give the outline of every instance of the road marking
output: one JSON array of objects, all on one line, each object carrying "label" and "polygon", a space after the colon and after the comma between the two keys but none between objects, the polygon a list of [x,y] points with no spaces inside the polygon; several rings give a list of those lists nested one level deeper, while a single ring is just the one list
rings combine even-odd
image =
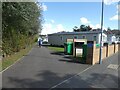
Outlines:
[{"label": "road marking", "polygon": [[58,86],[66,82],[76,76],[81,74],[94,66],[93,64],[92,66],[91,66],[87,68],[81,72],[80,72],[77,74],[61,82],[53,86],[48,90],[50,90],[57,87]]},{"label": "road marking", "polygon": [[[9,69],[9,68],[13,66],[18,62],[22,60],[24,60],[22,59],[26,56],[23,56],[20,58],[11,65],[9,66],[5,69],[0,72],[0,74],[4,72]],[[32,47],[32,49],[26,54],[30,54],[33,49]]]},{"label": "road marking", "polygon": [[111,64],[106,67],[109,69],[113,69],[117,70],[119,66],[120,65],[115,64]]}]

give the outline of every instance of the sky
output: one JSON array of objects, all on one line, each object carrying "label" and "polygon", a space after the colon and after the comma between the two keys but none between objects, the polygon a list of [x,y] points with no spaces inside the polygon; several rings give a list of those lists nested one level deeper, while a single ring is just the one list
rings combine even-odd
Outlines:
[{"label": "sky", "polygon": [[[93,29],[100,28],[101,16],[101,2],[43,2],[42,5],[43,13],[43,17],[45,22],[43,24],[43,29],[41,33],[42,34],[46,35],[49,34],[63,31],[72,32],[74,27],[74,26],[81,27],[79,26],[83,24],[86,25],[90,25]],[[106,29],[109,27],[112,29],[118,29],[118,2],[105,2],[104,5],[104,19],[103,28]]]}]

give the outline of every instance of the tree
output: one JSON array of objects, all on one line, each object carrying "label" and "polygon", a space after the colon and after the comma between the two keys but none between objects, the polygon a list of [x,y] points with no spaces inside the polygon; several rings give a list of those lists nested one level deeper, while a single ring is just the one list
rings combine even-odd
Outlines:
[{"label": "tree", "polygon": [[85,27],[87,28],[87,31],[93,30],[92,29],[89,25]]},{"label": "tree", "polygon": [[77,26],[74,26],[73,31],[76,32],[85,31],[89,31],[93,29],[88,25],[89,26],[81,25],[79,29]]},{"label": "tree", "polygon": [[111,31],[111,28],[109,27],[108,26],[107,31]]},{"label": "tree", "polygon": [[85,25],[81,25],[80,27],[80,31],[86,31],[86,26]]},{"label": "tree", "polygon": [[42,15],[42,11],[38,6],[36,3],[32,2],[3,2],[2,5],[2,37],[3,35],[2,39],[3,43],[2,44],[3,48],[2,46],[3,51],[7,54],[11,54],[18,51],[23,48],[24,48],[28,45],[32,43],[34,41],[31,38],[38,33],[38,29],[42,30],[41,29]]},{"label": "tree", "polygon": [[73,31],[75,32],[79,32],[79,28],[76,26],[74,26]]}]

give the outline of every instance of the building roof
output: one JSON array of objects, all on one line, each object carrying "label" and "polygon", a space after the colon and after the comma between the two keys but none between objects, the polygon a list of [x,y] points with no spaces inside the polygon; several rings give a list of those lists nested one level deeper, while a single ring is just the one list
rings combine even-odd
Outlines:
[{"label": "building roof", "polygon": [[114,36],[119,35],[120,35],[120,30],[107,30],[109,31],[104,31],[104,33],[106,33],[108,35],[116,35]]},{"label": "building roof", "polygon": [[50,34],[47,35],[62,35],[75,34],[98,34],[102,32],[100,31],[83,31],[79,32],[61,32]]}]

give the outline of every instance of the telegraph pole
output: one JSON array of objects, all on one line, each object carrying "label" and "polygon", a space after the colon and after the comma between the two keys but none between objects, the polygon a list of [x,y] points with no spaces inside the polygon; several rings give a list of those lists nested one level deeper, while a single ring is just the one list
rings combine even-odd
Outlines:
[{"label": "telegraph pole", "polygon": [[103,37],[102,39],[103,31],[103,16],[104,4],[104,0],[102,0],[102,7],[101,20],[101,33],[100,46],[100,51],[99,60],[99,64],[102,64],[102,45],[103,41],[102,43],[103,39],[102,41]]}]

